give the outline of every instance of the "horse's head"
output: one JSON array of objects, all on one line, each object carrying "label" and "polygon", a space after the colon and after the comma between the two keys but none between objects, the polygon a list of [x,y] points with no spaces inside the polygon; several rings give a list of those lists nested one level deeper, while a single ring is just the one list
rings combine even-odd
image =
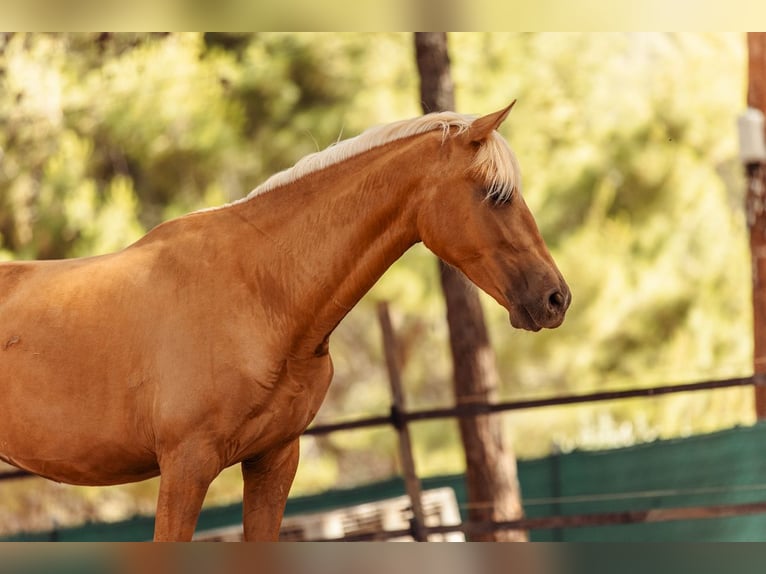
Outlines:
[{"label": "horse's head", "polygon": [[507,108],[477,119],[466,130],[458,130],[444,140],[440,154],[442,160],[428,179],[430,199],[422,205],[418,218],[420,236],[425,245],[441,258],[464,272],[470,279],[507,309],[513,326],[534,331],[544,327],[553,328],[561,324],[571,300],[570,290],[556,266],[540,234],[534,219],[520,192],[520,176],[517,160],[505,141],[496,130],[509,113],[512,104]]}]

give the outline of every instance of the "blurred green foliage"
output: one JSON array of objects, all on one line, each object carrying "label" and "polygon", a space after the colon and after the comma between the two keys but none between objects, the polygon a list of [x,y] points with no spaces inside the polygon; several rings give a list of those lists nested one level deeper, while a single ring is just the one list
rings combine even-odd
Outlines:
[{"label": "blurred green foliage", "polygon": [[[734,119],[744,105],[746,48],[742,34],[528,34],[464,33],[449,36],[459,110],[484,114],[519,98],[510,119],[502,128],[523,165],[525,196],[575,297],[567,319],[561,329],[533,334],[510,329],[505,312],[487,297],[485,306],[501,373],[503,400],[749,374],[751,368],[750,285],[746,229],[740,207],[744,187],[736,154]],[[407,34],[173,34],[2,34],[0,44],[0,258],[59,258],[107,252],[123,247],[164,219],[241,197],[262,180],[307,154],[373,125],[419,114],[412,37]],[[396,264],[337,330],[332,342],[336,376],[318,421],[387,412],[390,399],[373,302],[390,298],[403,345],[402,360],[410,408],[452,404],[446,325],[434,258],[418,245]],[[706,431],[753,421],[751,390],[741,389],[576,407],[554,408],[504,415],[508,438],[520,456],[541,456],[554,448],[596,448]],[[397,471],[394,432],[383,429],[304,439],[295,493],[382,478]],[[55,485],[37,486],[35,502],[77,493],[89,518],[112,518],[151,507],[156,481],[112,489],[86,489]],[[418,468],[424,474],[461,471],[463,461],[455,422],[437,421],[413,425]],[[213,485],[207,502],[220,503],[240,496],[238,469],[230,469]],[[21,483],[3,487],[2,499],[14,498],[18,512],[30,499]],[[63,522],[73,518],[48,501],[45,506]],[[0,530],[23,523],[10,516],[0,521]]]}]

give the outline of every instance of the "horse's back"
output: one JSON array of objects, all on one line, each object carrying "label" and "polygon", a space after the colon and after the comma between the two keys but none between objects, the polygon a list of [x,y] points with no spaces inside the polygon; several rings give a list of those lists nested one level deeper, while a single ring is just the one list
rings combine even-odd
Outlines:
[{"label": "horse's back", "polygon": [[0,302],[11,292],[16,288],[26,275],[33,271],[33,265],[37,262],[8,262],[4,263],[0,263]]},{"label": "horse's back", "polygon": [[55,337],[60,340],[72,327],[80,332],[85,325],[83,321],[93,320],[98,316],[107,316],[113,309],[119,294],[131,282],[136,270],[126,269],[120,270],[121,253],[106,256],[61,260],[9,262],[0,264],[0,347],[3,343],[2,336],[21,337],[14,329],[23,331],[41,338]]}]

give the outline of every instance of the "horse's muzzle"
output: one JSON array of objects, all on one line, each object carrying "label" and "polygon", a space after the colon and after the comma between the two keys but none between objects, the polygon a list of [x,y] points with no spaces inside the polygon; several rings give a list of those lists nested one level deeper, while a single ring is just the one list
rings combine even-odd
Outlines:
[{"label": "horse's muzzle", "polygon": [[568,286],[562,281],[559,286],[547,291],[541,299],[534,299],[525,303],[514,305],[509,314],[511,323],[514,327],[536,332],[543,328],[556,328],[562,324],[572,299],[571,292]]}]

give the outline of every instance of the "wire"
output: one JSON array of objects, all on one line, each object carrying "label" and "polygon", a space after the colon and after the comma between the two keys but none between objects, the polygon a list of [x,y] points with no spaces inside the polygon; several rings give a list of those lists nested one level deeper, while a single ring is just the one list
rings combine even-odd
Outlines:
[{"label": "wire", "polygon": [[[672,497],[711,494],[727,494],[766,491],[766,483],[759,484],[703,487],[684,489],[663,489],[603,494],[596,494],[574,495],[557,497],[523,498],[523,506],[536,506],[557,503],[569,503],[592,502],[663,497]],[[467,503],[459,505],[463,508],[483,508],[492,507],[494,503]]]}]

